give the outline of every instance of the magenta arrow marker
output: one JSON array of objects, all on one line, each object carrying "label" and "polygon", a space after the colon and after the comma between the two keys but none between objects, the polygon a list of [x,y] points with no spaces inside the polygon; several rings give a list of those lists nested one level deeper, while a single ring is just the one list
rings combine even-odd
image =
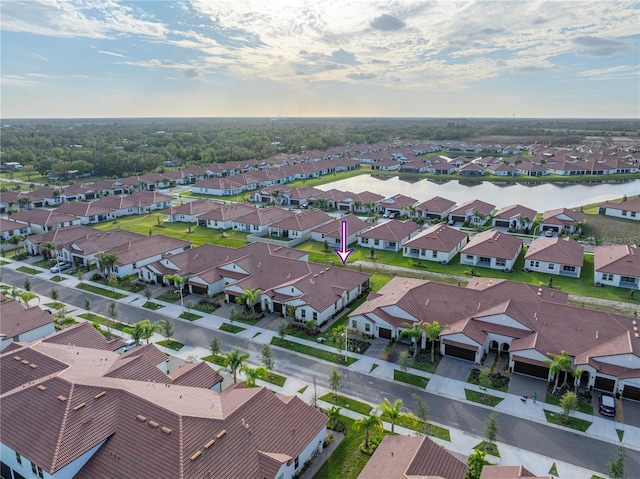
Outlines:
[{"label": "magenta arrow marker", "polygon": [[347,236],[348,238],[347,229],[347,221],[342,219],[341,224],[341,249],[334,250],[336,254],[341,258],[342,264],[345,264],[349,256],[353,251],[352,249],[347,249]]}]

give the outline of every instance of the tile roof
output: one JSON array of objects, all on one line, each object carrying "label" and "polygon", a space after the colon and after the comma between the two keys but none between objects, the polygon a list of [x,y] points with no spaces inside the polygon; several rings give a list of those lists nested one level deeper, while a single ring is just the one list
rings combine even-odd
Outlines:
[{"label": "tile roof", "polygon": [[564,238],[538,238],[533,240],[530,245],[525,256],[525,260],[535,260],[582,267],[584,260],[584,247],[576,241],[568,237]]},{"label": "tile roof", "polygon": [[270,228],[277,228],[298,231],[306,231],[311,229],[333,221],[333,217],[320,210],[307,210],[289,217],[276,221],[270,224]]},{"label": "tile roof", "polygon": [[532,221],[534,220],[537,214],[535,210],[516,204],[517,205],[512,205],[501,208],[494,214],[494,218],[502,219],[523,218],[527,218]]},{"label": "tile roof", "polygon": [[495,209],[495,205],[490,204],[486,202],[477,199],[465,203],[453,209],[449,214],[460,215],[470,213],[476,210],[482,214],[486,215],[490,215],[493,211]]},{"label": "tile roof", "polygon": [[482,468],[482,472],[479,479],[520,479],[524,478],[541,479],[552,479],[553,476],[537,476],[529,471],[523,465],[515,466],[491,466],[487,465]]},{"label": "tile roof", "polygon": [[367,231],[363,231],[359,236],[367,238],[398,242],[417,231],[419,227],[416,223],[410,220],[401,221],[399,220],[390,220],[375,226]]},{"label": "tile roof", "polygon": [[154,235],[132,240],[118,245],[108,250],[107,253],[118,253],[117,265],[124,265],[137,262],[160,254],[167,253],[178,248],[189,248],[190,242],[172,237],[161,235]]},{"label": "tile roof", "polygon": [[425,201],[417,206],[417,208],[428,212],[438,213],[442,213],[446,211],[455,206],[455,202],[451,200],[437,196]]},{"label": "tile roof", "polygon": [[543,212],[542,219],[542,223],[548,223],[571,224],[583,222],[585,217],[584,213],[583,213],[565,208],[558,208]]},{"label": "tile roof", "polygon": [[53,316],[37,306],[28,308],[25,308],[23,304],[16,299],[11,301],[5,301],[0,303],[0,334],[2,337],[11,338],[54,322]]},{"label": "tile roof", "polygon": [[617,203],[610,202],[599,205],[599,209],[604,207],[609,209],[624,210],[633,212],[640,213],[640,197],[636,197],[638,198],[631,199]]},{"label": "tile roof", "polygon": [[23,210],[13,214],[9,219],[11,221],[33,224],[43,226],[48,226],[55,225],[67,222],[78,221],[78,217],[70,215],[59,213],[54,210],[50,210],[41,208],[37,208],[32,210]]},{"label": "tile roof", "polygon": [[223,203],[207,199],[197,199],[194,201],[188,201],[178,206],[174,206],[168,209],[162,211],[162,213],[169,215],[183,214],[193,216],[198,216],[213,210],[219,209],[222,207]]},{"label": "tile roof", "polygon": [[238,223],[264,226],[265,225],[269,225],[275,222],[287,218],[292,217],[296,214],[281,207],[269,207],[267,208],[254,208],[253,211],[243,216],[235,218],[234,221]]},{"label": "tile roof", "polygon": [[436,224],[419,233],[403,245],[408,248],[416,248],[435,251],[449,252],[461,243],[467,237],[466,233],[443,224]]},{"label": "tile roof", "polygon": [[200,215],[200,219],[223,221],[231,221],[251,213],[256,209],[254,206],[244,203],[234,203],[230,204],[222,204],[219,208],[213,209]]},{"label": "tile roof", "polygon": [[349,214],[334,220],[328,223],[326,223],[314,229],[313,232],[322,233],[329,237],[336,238],[341,236],[342,221],[346,221],[349,234],[351,234],[362,231],[368,227],[368,223],[362,220],[357,215]]},{"label": "tile roof", "polygon": [[210,389],[210,388],[223,381],[223,377],[214,370],[210,365],[205,362],[199,362],[195,363],[187,363],[170,375],[170,377],[172,384]]},{"label": "tile roof", "polygon": [[633,277],[640,277],[640,252],[636,245],[612,245],[610,246],[596,246],[594,254],[594,269],[598,272],[618,274]]},{"label": "tile roof", "polygon": [[461,251],[462,254],[470,254],[502,259],[512,259],[516,257],[523,245],[523,240],[515,236],[492,229],[476,234]]},{"label": "tile roof", "polygon": [[54,209],[57,213],[66,214],[79,217],[86,217],[110,213],[116,210],[112,209],[114,208],[104,207],[94,202],[68,201]]},{"label": "tile roof", "polygon": [[76,325],[73,325],[43,339],[43,342],[64,345],[71,345],[84,348],[90,348],[98,350],[115,351],[124,346],[124,342],[119,338],[108,340],[89,322],[82,322]]}]

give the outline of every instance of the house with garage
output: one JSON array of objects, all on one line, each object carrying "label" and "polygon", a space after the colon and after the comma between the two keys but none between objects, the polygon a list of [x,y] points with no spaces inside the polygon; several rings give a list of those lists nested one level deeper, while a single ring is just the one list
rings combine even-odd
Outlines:
[{"label": "house with garage", "polygon": [[112,339],[108,339],[91,323],[87,321],[75,324],[49,335],[42,340],[46,343],[65,345],[73,345],[79,347],[115,352],[120,354],[124,352],[125,347],[125,343],[123,339],[119,337],[115,337]]},{"label": "house with garage", "polygon": [[193,186],[192,190],[194,193],[219,196],[229,196],[238,195],[245,191],[245,187],[243,182],[238,180],[239,179],[234,176],[227,177],[213,177],[205,180],[197,181]]},{"label": "house with garage", "polygon": [[386,198],[378,202],[379,211],[386,215],[394,214],[398,216],[412,216],[413,209],[417,202],[417,200],[413,198],[401,194],[397,194],[392,197]]},{"label": "house with garage", "polygon": [[492,228],[500,227],[507,228],[511,230],[522,231],[527,231],[531,229],[535,220],[537,213],[536,211],[518,204],[504,207],[497,210],[492,219]]},{"label": "house with garage", "polygon": [[97,197],[103,196],[114,195],[122,195],[130,193],[133,189],[133,185],[125,185],[122,179],[106,179],[95,182],[91,185],[97,193]]},{"label": "house with garage", "polygon": [[596,246],[594,254],[594,281],[597,285],[610,286],[615,286],[635,290],[640,288],[640,251],[636,245],[610,245],[608,246]]},{"label": "house with garage", "polygon": [[[439,337],[440,353],[479,363],[486,352],[492,350],[508,358],[508,366],[512,372],[552,381],[552,374],[546,361],[550,354],[559,354],[563,350],[567,351],[572,363],[572,368],[584,371],[578,382],[581,390],[592,388],[609,392],[620,392],[623,397],[640,401],[640,336],[635,329],[637,322],[634,318],[567,305],[568,294],[554,289],[498,279],[474,278],[464,287],[414,279],[395,277],[378,291],[369,294],[368,300],[350,314],[349,321],[351,328],[382,338],[409,341],[400,334],[405,328],[422,321],[436,321],[446,326]],[[422,348],[427,347],[426,333],[418,345]]]},{"label": "house with garage", "polygon": [[361,232],[358,236],[358,246],[396,252],[401,250],[404,244],[410,239],[418,233],[419,227],[416,223],[410,220],[401,221],[399,220],[389,220],[375,226],[368,230]]},{"label": "house with garage", "polygon": [[206,227],[221,230],[231,229],[235,220],[250,214],[256,210],[255,206],[245,203],[221,203],[218,208],[213,209],[198,216],[199,224],[204,223]]},{"label": "house with garage", "polygon": [[78,224],[73,226],[60,228],[43,233],[32,235],[26,238],[24,242],[24,246],[27,253],[34,256],[42,253],[40,246],[50,242],[59,247],[72,241],[79,238],[96,233],[96,230],[88,226]]},{"label": "house with garage", "polygon": [[335,220],[334,218],[321,210],[306,210],[284,219],[271,223],[268,227],[268,240],[275,238],[287,242],[289,247],[292,247],[310,239],[313,230]]},{"label": "house with garage", "polygon": [[64,188],[60,197],[63,203],[70,201],[87,201],[95,199],[98,197],[99,191],[91,184],[76,183],[68,186]]},{"label": "house with garage", "polygon": [[439,262],[445,264],[450,262],[462,249],[467,244],[468,236],[466,233],[443,224],[436,224],[419,233],[411,239],[405,242],[403,246],[403,256],[412,258]]},{"label": "house with garage", "polygon": [[105,221],[116,219],[116,210],[105,206],[101,206],[95,202],[73,201],[68,201],[57,207],[55,212],[78,217],[81,224],[93,224]]},{"label": "house with garage", "polygon": [[148,191],[140,190],[142,191],[137,191],[128,196],[129,200],[134,202],[134,204],[137,209],[138,214],[143,214],[158,210],[162,210],[169,208],[173,205],[174,198],[170,196],[154,191]]},{"label": "house with garage", "polygon": [[117,229],[108,231],[93,230],[88,232],[82,236],[76,236],[70,241],[57,244],[57,254],[60,261],[65,261],[80,266],[88,266],[95,265],[98,261],[99,254],[105,252],[112,250],[112,249],[130,242],[145,239],[147,236],[124,230]]},{"label": "house with garage", "polygon": [[465,203],[451,210],[449,214],[449,222],[454,223],[458,222],[467,223],[472,226],[481,226],[485,224],[495,208],[496,206],[477,199]]},{"label": "house with garage", "polygon": [[598,213],[603,215],[632,220],[640,221],[640,197],[628,200],[625,200],[619,203],[612,202],[601,204],[598,209]]},{"label": "house with garage", "polygon": [[584,249],[583,245],[569,237],[561,238],[556,237],[554,238],[537,238],[532,241],[525,255],[525,271],[531,271],[551,274],[572,277],[580,277],[581,271],[584,261]]},{"label": "house with garage", "polygon": [[69,226],[82,224],[80,218],[70,215],[59,213],[57,211],[41,208],[30,210],[25,210],[15,213],[8,218],[8,221],[12,221],[24,227],[28,227],[33,235]]},{"label": "house with garage", "polygon": [[[172,377],[157,368],[142,345],[122,355],[111,351],[39,341],[15,347],[0,356],[0,372],[3,378],[0,417],[3,431],[0,450],[3,477],[93,478],[104,477],[196,479],[208,476],[212,470],[219,479],[256,477],[274,479],[291,479],[298,476],[306,463],[321,451],[326,435],[326,416],[297,397],[276,395],[264,387],[247,388],[237,383],[220,392],[210,389],[211,374],[200,366],[189,365],[187,371],[177,370]],[[51,433],[42,435],[43,428]]]},{"label": "house with garage", "polygon": [[11,221],[0,217],[0,237],[2,241],[6,241],[13,236],[18,235],[26,236],[32,233],[29,226],[22,223]]},{"label": "house with garage", "polygon": [[476,234],[462,250],[460,256],[460,263],[465,265],[476,266],[507,271],[512,270],[523,246],[523,240],[515,236],[492,229]]},{"label": "house with garage", "polygon": [[38,306],[29,307],[16,299],[9,301],[0,302],[0,317],[2,317],[2,321],[0,321],[0,352],[13,343],[34,341],[44,337],[55,332],[54,322],[54,318],[51,313],[45,311]]},{"label": "house with garage", "polygon": [[549,231],[553,234],[577,234],[581,232],[581,225],[585,219],[584,213],[564,208],[559,208],[543,212],[540,228],[541,232]]},{"label": "house with garage", "polygon": [[331,221],[313,229],[311,233],[311,240],[325,243],[330,247],[342,247],[342,222],[346,222],[346,229],[347,233],[346,244],[347,246],[357,241],[358,235],[368,228],[369,224],[353,214],[349,214]]},{"label": "house with garage", "polygon": [[25,197],[18,192],[12,191],[4,191],[0,196],[0,214],[5,214],[10,210],[27,209],[29,201],[27,199],[23,200],[24,204],[22,207],[18,201],[20,197]]},{"label": "house with garage", "polygon": [[265,208],[253,208],[251,212],[235,219],[231,221],[233,230],[250,233],[252,235],[257,237],[262,236],[268,233],[270,225],[278,221],[295,216],[296,213],[290,211],[283,208],[274,206]]},{"label": "house with garage", "polygon": [[46,186],[20,195],[28,197],[30,201],[29,208],[39,208],[54,207],[62,203],[62,189],[59,188]]},{"label": "house with garage", "polygon": [[430,219],[441,220],[447,218],[449,214],[455,205],[455,202],[451,200],[437,196],[436,196],[416,206],[416,215]]}]

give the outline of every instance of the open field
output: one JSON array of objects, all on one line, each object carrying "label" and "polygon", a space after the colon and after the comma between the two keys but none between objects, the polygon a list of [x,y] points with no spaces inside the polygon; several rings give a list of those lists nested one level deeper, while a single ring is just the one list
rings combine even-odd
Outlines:
[{"label": "open field", "polygon": [[598,214],[585,213],[585,220],[584,233],[587,237],[592,236],[596,239],[597,244],[640,244],[640,222],[628,219],[617,218]]}]

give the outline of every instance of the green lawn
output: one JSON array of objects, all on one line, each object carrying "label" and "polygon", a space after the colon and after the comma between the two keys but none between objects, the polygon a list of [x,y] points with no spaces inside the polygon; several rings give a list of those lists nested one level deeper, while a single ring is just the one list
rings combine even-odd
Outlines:
[{"label": "green lawn", "polygon": [[17,272],[18,271],[33,275],[38,274],[43,272],[42,270],[38,269],[31,268],[26,266],[21,266],[17,268]]},{"label": "green lawn", "polygon": [[352,365],[357,359],[352,357],[348,357],[346,363],[343,356],[336,353],[315,348],[277,337],[273,337],[270,344],[288,349],[292,351],[297,352],[335,363],[345,365]]},{"label": "green lawn", "polygon": [[87,313],[79,314],[78,317],[82,318],[91,322],[95,322],[108,328],[115,329],[119,331],[123,331],[131,326],[127,325],[129,324],[121,323],[89,312]]},{"label": "green lawn", "polygon": [[287,378],[284,376],[277,374],[273,372],[265,371],[265,372],[260,379],[266,382],[282,387],[285,383]]},{"label": "green lawn", "polygon": [[478,403],[494,407],[502,401],[502,398],[467,389],[465,389],[465,395],[467,400]]},{"label": "green lawn", "polygon": [[[428,361],[420,360],[416,359],[413,363],[411,367],[419,370],[433,374],[436,370],[438,365],[438,359],[434,364],[430,360]],[[417,356],[420,357],[420,354]]]},{"label": "green lawn", "polygon": [[296,392],[300,393],[298,394],[303,394],[306,390],[308,387],[308,385],[306,385],[304,386]]},{"label": "green lawn", "polygon": [[65,304],[60,302],[51,302],[49,303],[45,303],[44,306],[49,307],[54,309],[59,310],[65,307]]},{"label": "green lawn", "polygon": [[59,282],[63,281],[68,278],[58,275],[56,275],[52,277],[51,276],[50,280],[55,282]]},{"label": "green lawn", "polygon": [[220,330],[234,334],[247,330],[246,329],[239,326],[228,323],[224,322],[226,323],[221,324],[220,329],[219,327]]},{"label": "green lawn", "polygon": [[228,363],[228,359],[226,356],[222,355],[208,355],[210,356],[203,357],[202,360],[213,363],[222,367],[227,367]]},{"label": "green lawn", "polygon": [[170,340],[165,340],[159,341],[155,344],[171,349],[175,351],[178,351],[184,347],[184,344],[177,341]]},{"label": "green lawn", "polygon": [[475,446],[473,449],[481,451],[496,457],[501,457],[498,449],[496,445],[491,443],[487,441],[482,441],[482,442]]},{"label": "green lawn", "polygon": [[93,225],[96,228],[101,230],[122,229],[145,235],[154,234],[160,234],[188,241],[197,246],[204,244],[215,244],[232,247],[239,247],[246,244],[247,233],[240,232],[231,230],[225,231],[227,237],[223,238],[218,230],[201,226],[191,225],[192,232],[188,233],[189,226],[185,223],[172,223],[164,222],[159,227],[157,221],[158,213],[152,213],[147,215],[136,215],[119,218],[114,221],[110,221]]},{"label": "green lawn", "polygon": [[56,264],[54,260],[42,259],[31,264],[34,266],[46,269]]},{"label": "green lawn", "polygon": [[162,308],[165,306],[149,301],[147,301],[143,306],[144,308],[152,310],[157,310]]},{"label": "green lawn", "polygon": [[359,401],[331,392],[324,395],[319,398],[321,400],[358,413],[365,415],[369,414],[372,410],[372,406],[366,403]]},{"label": "green lawn", "polygon": [[[168,290],[159,295],[155,299],[171,303],[175,303],[180,300],[180,293],[176,291]],[[183,302],[184,300],[184,295],[183,297]]]},{"label": "green lawn", "polygon": [[76,286],[76,288],[87,291],[107,297],[114,299],[122,299],[128,296],[125,294],[119,293],[115,291],[109,290],[85,283],[81,283]]},{"label": "green lawn", "polygon": [[620,442],[622,442],[624,435],[624,430],[618,429],[616,429],[617,434]]},{"label": "green lawn", "polygon": [[[594,411],[592,403],[586,402],[580,397],[578,400],[576,411],[587,414],[592,415]],[[545,403],[561,407],[560,406],[560,397],[547,393],[545,397]]]},{"label": "green lawn", "polygon": [[430,379],[424,377],[409,373],[399,370],[394,370],[394,380],[395,380],[409,384],[422,388],[426,387]]},{"label": "green lawn", "polygon": [[591,426],[592,422],[573,417],[569,417],[568,422],[565,422],[565,419],[562,414],[544,410],[545,415],[548,422],[570,428],[578,430],[584,432]]},{"label": "green lawn", "polygon": [[199,315],[185,311],[178,316],[181,318],[189,321],[193,321],[203,318],[201,317],[204,317]]},{"label": "green lawn", "polygon": [[5,265],[9,264],[7,261],[1,260],[0,261],[0,265]]}]

